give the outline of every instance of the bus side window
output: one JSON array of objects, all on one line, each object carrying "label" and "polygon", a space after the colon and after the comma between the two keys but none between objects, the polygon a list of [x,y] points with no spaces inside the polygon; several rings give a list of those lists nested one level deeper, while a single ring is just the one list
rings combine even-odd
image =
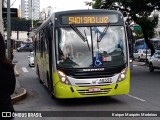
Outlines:
[{"label": "bus side window", "polygon": [[43,54],[43,45],[44,35],[43,37],[44,34],[42,29],[41,33],[40,42],[40,55],[42,58]]},{"label": "bus side window", "polygon": [[[53,34],[53,28],[51,24],[49,24],[46,29],[46,36],[47,34],[46,38],[46,42],[48,47],[47,48],[48,52],[52,50],[51,48],[52,44],[51,46],[52,42]],[[50,50],[49,51],[49,49],[50,49]]]}]

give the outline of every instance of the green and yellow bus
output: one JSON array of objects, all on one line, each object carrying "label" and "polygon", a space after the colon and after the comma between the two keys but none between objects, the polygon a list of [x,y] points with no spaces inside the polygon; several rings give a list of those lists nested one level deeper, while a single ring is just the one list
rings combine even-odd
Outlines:
[{"label": "green and yellow bus", "polygon": [[87,97],[110,96],[124,94],[128,94],[130,89],[130,72],[128,43],[128,39],[127,32],[123,16],[120,12],[116,11],[106,10],[95,10],[75,10],[56,12],[51,15],[45,22],[38,27],[33,38],[35,45],[35,65],[36,69],[40,82],[47,86],[49,90],[55,98],[80,98]]}]

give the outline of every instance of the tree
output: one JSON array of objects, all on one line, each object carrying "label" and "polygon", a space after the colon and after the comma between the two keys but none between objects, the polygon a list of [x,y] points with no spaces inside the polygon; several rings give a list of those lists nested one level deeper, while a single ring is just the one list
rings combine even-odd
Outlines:
[{"label": "tree", "polygon": [[[151,49],[151,55],[153,55],[155,51],[154,47],[150,41],[149,42],[149,38],[152,38],[154,35],[154,28],[157,26],[158,22],[158,16],[150,17],[151,13],[155,10],[160,10],[160,0],[125,0],[93,0],[93,2],[92,7],[96,9],[109,9],[120,10],[127,19],[127,21],[126,19],[127,24],[131,24],[133,21],[141,26],[146,45]],[[87,4],[90,5],[92,4]]]}]

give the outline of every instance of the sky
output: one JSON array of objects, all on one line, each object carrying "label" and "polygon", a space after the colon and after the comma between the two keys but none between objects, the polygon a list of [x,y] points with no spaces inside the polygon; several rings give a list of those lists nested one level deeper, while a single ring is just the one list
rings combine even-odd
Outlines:
[{"label": "sky", "polygon": [[[40,0],[40,11],[44,8],[45,8],[49,6],[53,7],[55,9],[69,10],[72,9],[88,9],[88,6],[85,6],[85,3],[83,2],[88,1],[93,1],[91,0]],[[19,8],[20,3],[21,5],[21,0],[11,0],[11,5],[14,1],[14,5],[13,3],[12,7]]]}]

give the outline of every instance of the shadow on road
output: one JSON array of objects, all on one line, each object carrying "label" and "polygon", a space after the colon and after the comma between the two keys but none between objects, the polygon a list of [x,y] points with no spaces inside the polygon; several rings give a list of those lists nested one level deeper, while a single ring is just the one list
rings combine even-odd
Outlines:
[{"label": "shadow on road", "polygon": [[72,106],[70,107],[77,105],[75,106],[79,106],[83,105],[81,106],[86,105],[92,105],[96,104],[96,105],[111,104],[117,104],[115,103],[120,104],[124,104],[124,102],[116,99],[112,97],[107,96],[105,97],[100,97],[86,98],[81,98],[67,99],[56,99],[57,104],[65,106]]}]

